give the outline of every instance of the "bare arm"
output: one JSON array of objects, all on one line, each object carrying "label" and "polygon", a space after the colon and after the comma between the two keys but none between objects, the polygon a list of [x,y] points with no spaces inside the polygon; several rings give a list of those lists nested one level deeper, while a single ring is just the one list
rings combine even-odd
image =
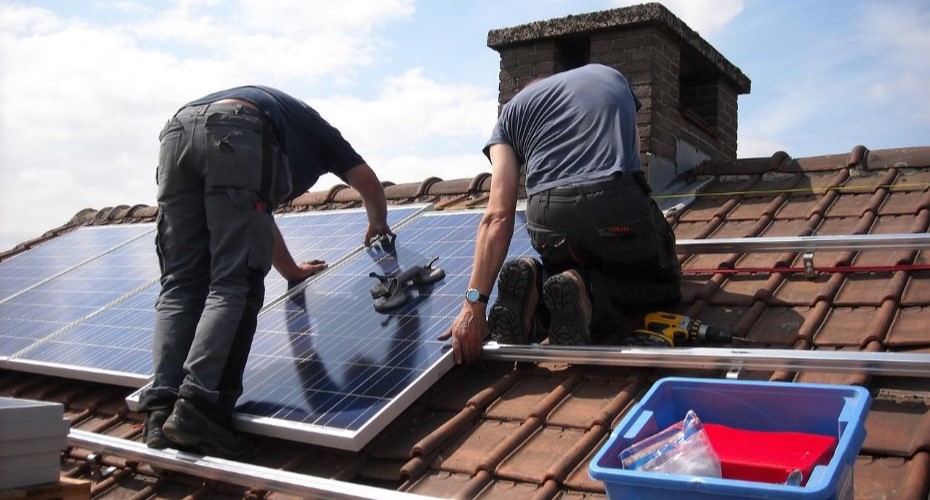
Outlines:
[{"label": "bare arm", "polygon": [[368,218],[368,226],[364,239],[364,243],[367,247],[375,236],[388,235],[394,235],[387,223],[387,205],[383,187],[373,170],[367,164],[363,163],[349,169],[345,175],[347,183],[361,194]]},{"label": "bare arm", "polygon": [[[469,285],[484,294],[489,294],[506,257],[513,234],[519,177],[519,161],[511,146],[504,144],[491,146],[490,155],[492,166],[492,180],[489,202],[477,232],[472,272]],[[483,338],[487,335],[487,305],[479,303],[473,304],[464,302],[461,310],[451,327],[440,339],[451,338],[456,363],[471,363],[480,356]]]}]

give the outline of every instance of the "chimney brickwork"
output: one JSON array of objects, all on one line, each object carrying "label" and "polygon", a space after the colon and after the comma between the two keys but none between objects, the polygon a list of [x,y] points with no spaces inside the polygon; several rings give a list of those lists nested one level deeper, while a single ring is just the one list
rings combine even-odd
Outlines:
[{"label": "chimney brickwork", "polygon": [[615,68],[625,75],[643,105],[637,117],[643,151],[674,163],[679,141],[684,141],[714,159],[735,159],[737,143],[737,97],[750,91],[750,81],[746,76],[662,5],[653,3],[550,20],[489,32],[487,44],[501,54],[499,101],[501,107],[531,80],[590,63],[599,63]]}]

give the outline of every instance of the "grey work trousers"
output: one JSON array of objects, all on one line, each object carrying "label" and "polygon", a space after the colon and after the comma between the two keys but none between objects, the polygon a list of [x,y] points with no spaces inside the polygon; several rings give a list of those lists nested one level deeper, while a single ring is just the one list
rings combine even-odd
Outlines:
[{"label": "grey work trousers", "polygon": [[590,185],[554,188],[529,197],[526,212],[529,234],[534,248],[540,255],[548,275],[571,269],[577,270],[585,280],[592,303],[591,335],[596,339],[609,330],[625,325],[621,310],[675,302],[681,299],[681,270],[675,251],[675,235],[655,202],[650,198],[648,185],[641,173],[619,175]]},{"label": "grey work trousers", "polygon": [[283,161],[270,127],[259,112],[240,105],[224,103],[185,107],[161,131],[157,175],[159,207],[156,244],[161,270],[161,291],[157,301],[153,349],[154,381],[141,397],[140,408],[145,411],[172,407],[178,396],[189,400],[219,423],[228,423],[236,401],[242,392],[242,378],[264,297],[264,278],[271,268],[273,244],[273,197],[266,193],[274,181],[274,168]]}]

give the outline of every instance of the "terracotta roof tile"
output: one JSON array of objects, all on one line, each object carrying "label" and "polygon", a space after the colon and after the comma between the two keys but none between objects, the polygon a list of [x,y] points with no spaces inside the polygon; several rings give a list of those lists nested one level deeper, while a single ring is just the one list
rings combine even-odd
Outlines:
[{"label": "terracotta roof tile", "polygon": [[930,469],[930,454],[924,452],[915,454],[911,459],[858,456],[854,471],[854,489],[857,498],[880,498],[921,499],[925,498],[930,490],[930,478],[927,473]]},{"label": "terracotta roof tile", "polygon": [[537,418],[544,418],[559,401],[559,397],[552,401],[551,395],[556,394],[564,396],[580,381],[580,377],[575,373],[568,373],[562,372],[544,376],[528,376],[517,383],[506,392],[486,410],[486,414],[490,418],[512,421],[521,421],[533,416]]},{"label": "terracotta roof tile", "polygon": [[869,340],[883,338],[896,307],[894,303],[889,301],[886,306],[834,307],[828,315],[813,339],[817,346],[854,346],[863,345]]},{"label": "terracotta roof tile", "polygon": [[[539,429],[524,443],[501,463],[494,472],[500,477],[520,481],[526,481],[541,484],[546,480],[550,469],[575,447],[585,434],[583,430],[547,426]],[[564,480],[569,471],[565,471],[555,480]],[[572,465],[574,465],[584,457],[582,453]]]},{"label": "terracotta roof tile", "polygon": [[862,452],[890,456],[909,457],[920,451],[930,451],[930,403],[919,401],[897,401],[885,399],[878,395],[873,402],[872,406],[865,423],[867,433]]},{"label": "terracotta roof tile", "polygon": [[896,167],[925,167],[930,166],[930,146],[922,146],[924,147],[902,148],[898,148],[870,151],[867,157],[867,162],[870,169]]},{"label": "terracotta roof tile", "polygon": [[735,274],[728,277],[721,287],[710,297],[709,302],[715,305],[735,305],[746,307],[750,306],[757,300],[767,300],[783,279],[783,275],[758,273],[759,274]]},{"label": "terracotta roof tile", "polygon": [[921,306],[919,307],[903,307],[898,309],[897,315],[889,329],[888,333],[884,341],[885,345],[893,347],[902,347],[926,345],[927,341],[927,318],[930,311],[930,306]]},{"label": "terracotta roof tile", "polygon": [[794,344],[798,338],[798,333],[806,318],[811,312],[811,308],[803,306],[793,307],[775,307],[769,306],[747,332],[746,337],[764,344],[783,347],[788,347]]},{"label": "terracotta roof tile", "polygon": [[893,277],[892,273],[858,273],[847,276],[833,300],[834,307],[852,307],[864,305],[879,306],[888,298],[893,298],[888,289],[889,282]]},{"label": "terracotta roof tile", "polygon": [[516,435],[521,427],[521,423],[495,420],[481,420],[473,430],[443,451],[433,464],[435,468],[448,471],[470,474],[474,474],[480,469],[487,469],[495,464],[489,464],[489,455],[504,442]]},{"label": "terracotta roof tile", "polygon": [[592,450],[575,468],[563,482],[566,487],[588,493],[604,493],[604,486],[601,481],[592,479],[588,473],[588,468],[591,461],[597,452],[607,441],[610,435],[605,435],[596,443]]},{"label": "terracotta roof tile", "polygon": [[546,420],[546,425],[584,429],[589,429],[593,424],[607,425],[626,407],[639,390],[638,382],[588,379],[574,388],[549,414]]},{"label": "terracotta roof tile", "polygon": [[406,491],[410,493],[441,498],[452,498],[461,490],[471,478],[471,474],[463,474],[437,470],[432,470],[412,484]]}]

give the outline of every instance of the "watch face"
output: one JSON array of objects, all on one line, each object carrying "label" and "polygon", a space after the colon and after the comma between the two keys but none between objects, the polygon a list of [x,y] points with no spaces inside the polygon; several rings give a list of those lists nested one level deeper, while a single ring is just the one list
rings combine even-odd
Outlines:
[{"label": "watch face", "polygon": [[479,299],[480,294],[479,293],[476,289],[472,288],[473,289],[468,289],[466,292],[465,297],[467,301],[473,303],[478,301]]}]

